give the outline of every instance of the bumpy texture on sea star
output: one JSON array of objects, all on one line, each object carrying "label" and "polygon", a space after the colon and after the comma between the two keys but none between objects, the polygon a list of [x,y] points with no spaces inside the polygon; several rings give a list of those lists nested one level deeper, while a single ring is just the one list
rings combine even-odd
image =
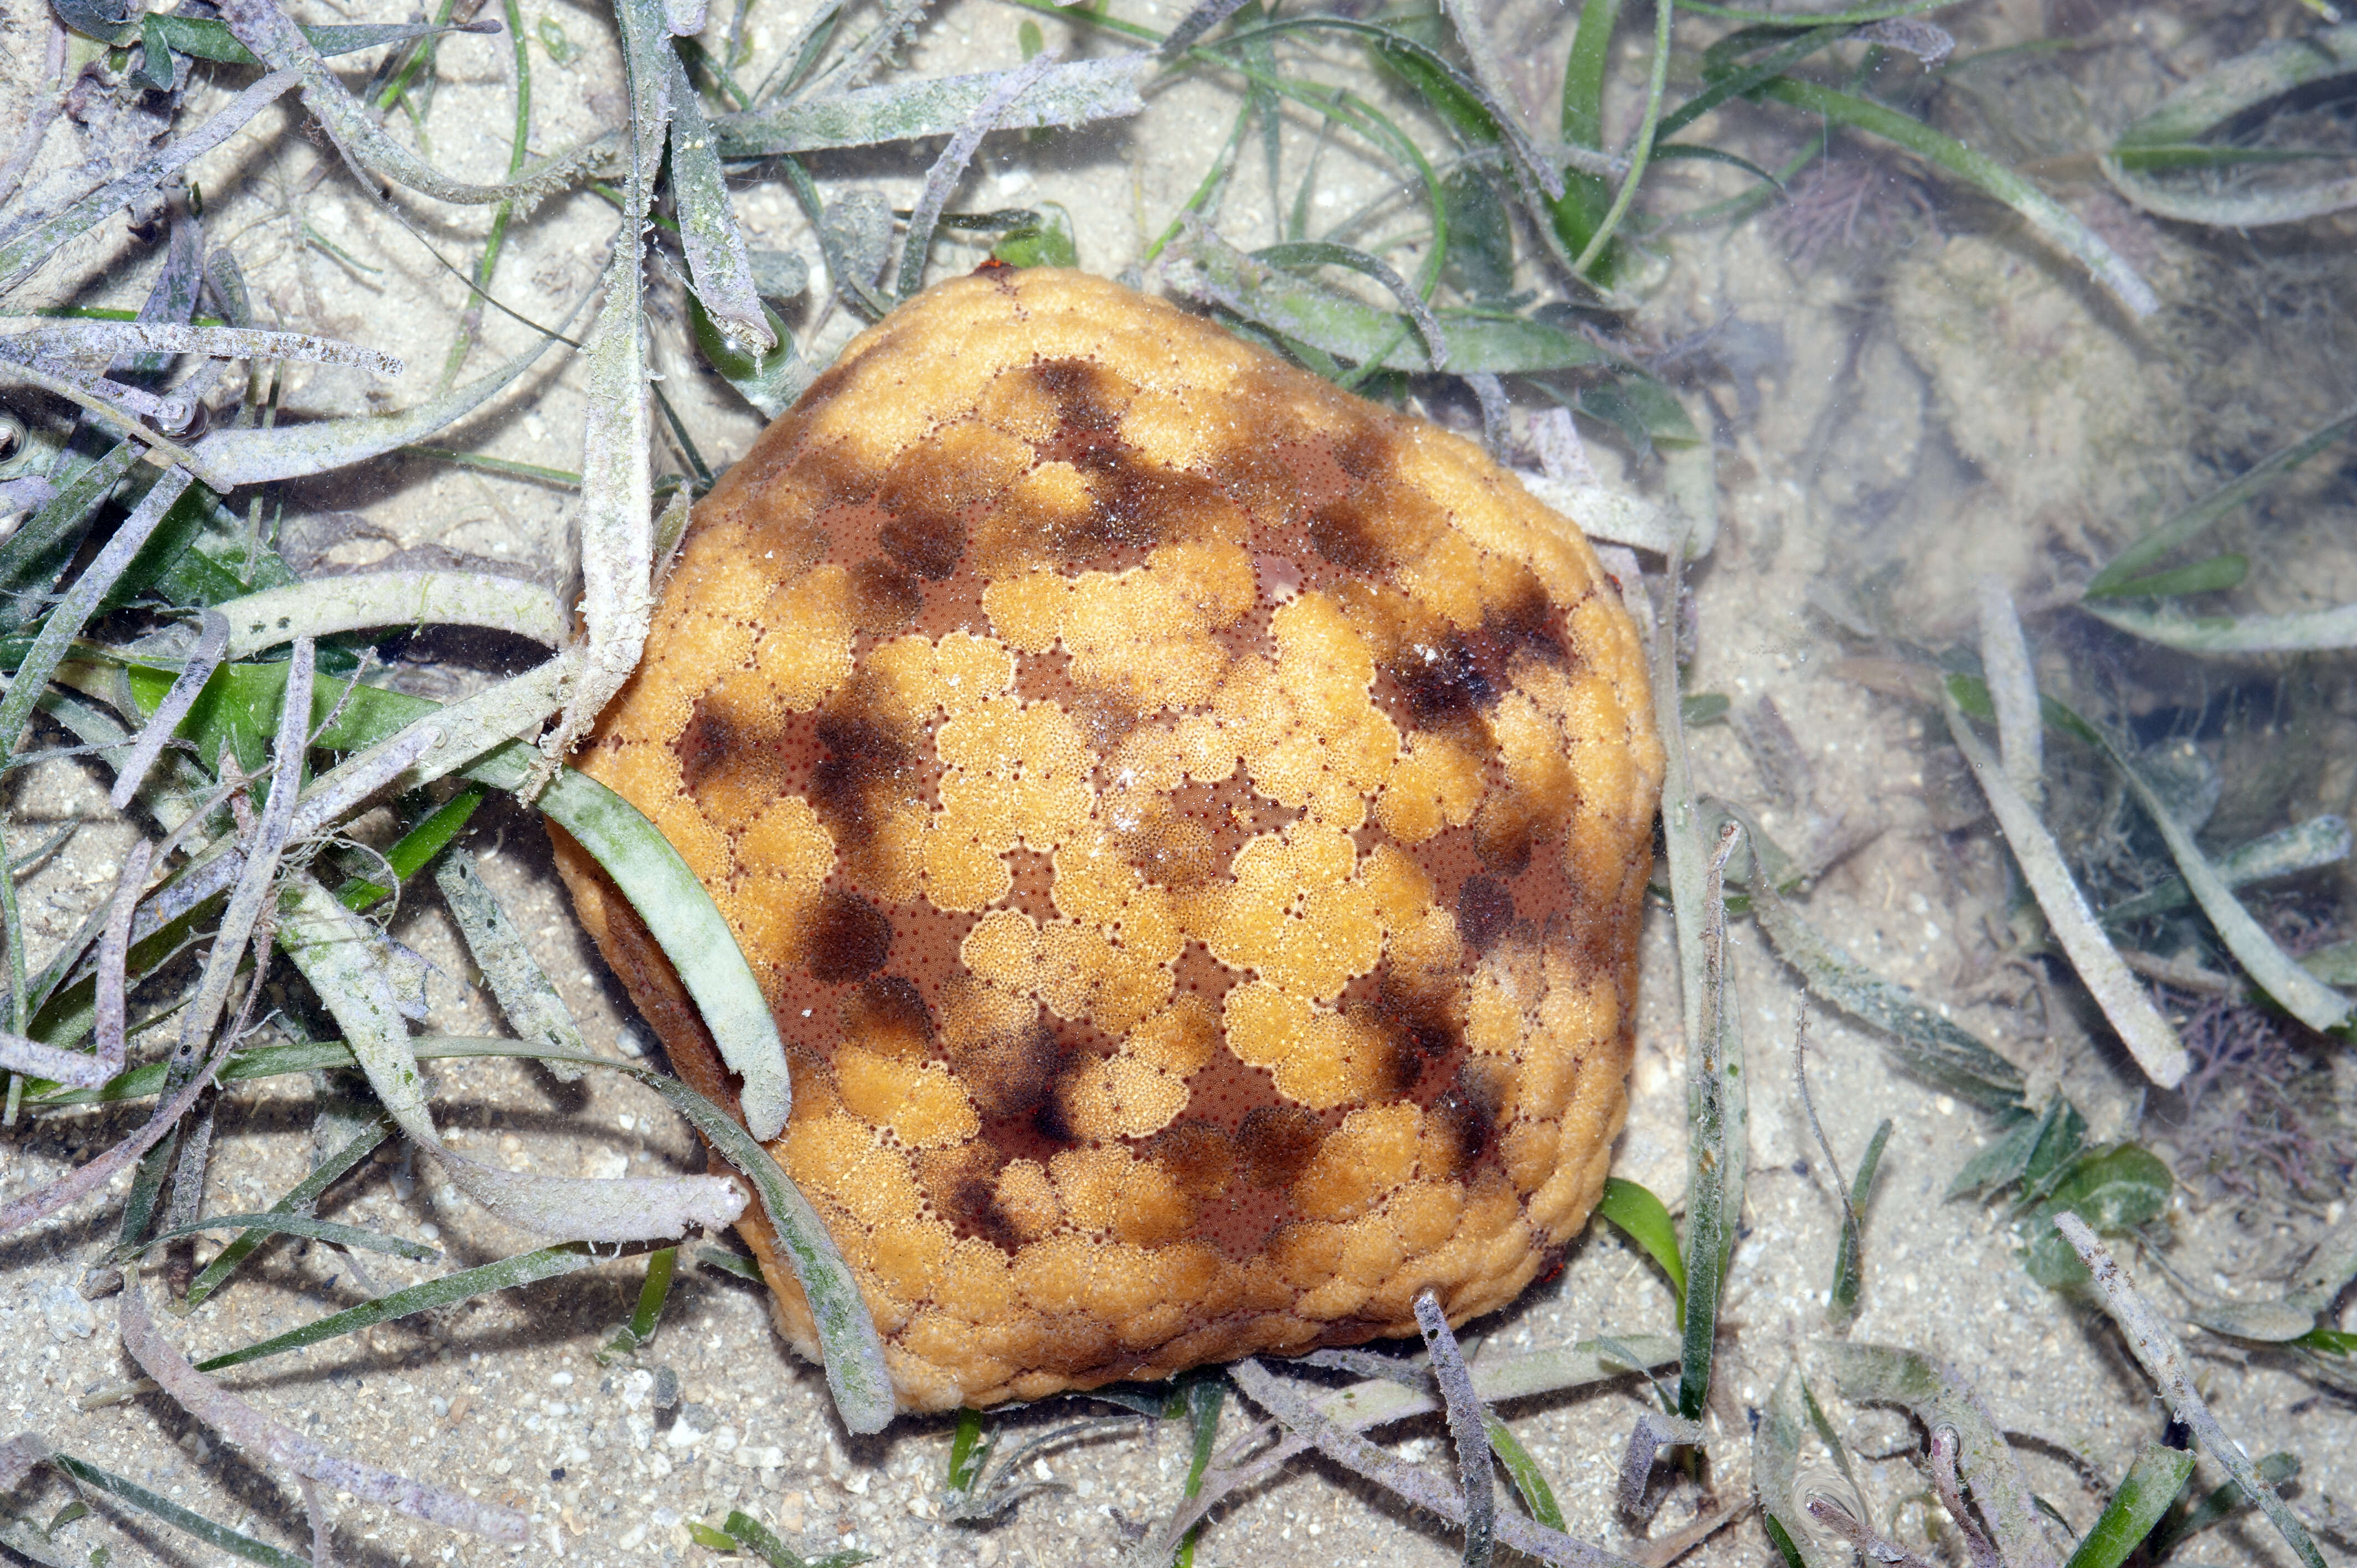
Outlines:
[{"label": "bumpy texture on sea star", "polygon": [[[579,766],[645,811],[711,889],[764,988],[787,1044],[795,1106],[774,1153],[837,1238],[877,1323],[903,1409],[937,1410],[1165,1375],[1199,1363],[1416,1333],[1411,1298],[1430,1285],[1456,1323],[1511,1301],[1586,1220],[1626,1108],[1640,916],[1662,765],[1637,634],[1583,538],[1468,442],[1347,394],[1171,306],[1080,273],[999,269],[936,286],[864,335],[697,507],[637,675],[606,713]],[[728,1104],[726,1071],[660,950],[597,869],[568,843],[559,857],[585,919],[689,1081]],[[757,1207],[744,1221],[790,1341],[815,1355],[808,1308]]]}]

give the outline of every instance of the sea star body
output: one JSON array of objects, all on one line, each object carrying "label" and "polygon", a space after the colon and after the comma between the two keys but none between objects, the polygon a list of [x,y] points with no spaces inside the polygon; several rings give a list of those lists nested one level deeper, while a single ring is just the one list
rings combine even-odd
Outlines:
[{"label": "sea star body", "polygon": [[[709,887],[762,984],[787,1045],[795,1105],[774,1153],[836,1237],[876,1319],[903,1408],[937,1410],[1168,1374],[1195,1364],[1415,1333],[1412,1297],[1431,1286],[1456,1322],[1511,1301],[1587,1219],[1625,1110],[1640,915],[1662,764],[1637,634],[1583,538],[1465,440],[1338,391],[1178,309],[1079,273],[996,269],[934,287],[862,336],[697,507],[637,675],[604,715],[579,765],[647,812]],[[567,843],[560,859],[586,920],[689,1080],[725,1100],[726,1074],[675,976],[613,888]],[[745,1221],[791,1342],[814,1354],[808,1308],[756,1207]]]}]

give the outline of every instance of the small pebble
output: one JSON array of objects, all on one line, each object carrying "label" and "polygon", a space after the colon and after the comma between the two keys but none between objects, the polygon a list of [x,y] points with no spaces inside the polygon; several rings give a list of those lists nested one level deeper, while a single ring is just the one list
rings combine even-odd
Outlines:
[{"label": "small pebble", "polygon": [[70,1337],[88,1338],[96,1329],[96,1315],[90,1303],[62,1280],[52,1280],[36,1288],[36,1296],[48,1330],[55,1340],[63,1341]]}]

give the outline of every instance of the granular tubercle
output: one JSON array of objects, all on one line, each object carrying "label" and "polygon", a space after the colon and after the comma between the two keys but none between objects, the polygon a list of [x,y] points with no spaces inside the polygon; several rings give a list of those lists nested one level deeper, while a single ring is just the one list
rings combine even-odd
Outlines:
[{"label": "granular tubercle", "polygon": [[[939,1410],[1167,1375],[1203,1362],[1415,1334],[1412,1297],[1434,1287],[1453,1323],[1508,1303],[1587,1219],[1626,1107],[1639,923],[1662,767],[1637,634],[1582,537],[1466,441],[1340,392],[1167,305],[1076,272],[996,269],[933,287],[865,333],[697,507],[637,673],[604,714],[578,765],[647,812],[709,888],[762,984],[788,1047],[795,1108],[772,1152],[827,1222],[875,1315],[903,1409]],[[726,1069],[645,929],[577,848],[561,840],[559,860],[586,922],[692,1084],[733,1105]],[[760,1258],[788,1339],[815,1356],[808,1308],[757,1207],[739,1225]]]}]

